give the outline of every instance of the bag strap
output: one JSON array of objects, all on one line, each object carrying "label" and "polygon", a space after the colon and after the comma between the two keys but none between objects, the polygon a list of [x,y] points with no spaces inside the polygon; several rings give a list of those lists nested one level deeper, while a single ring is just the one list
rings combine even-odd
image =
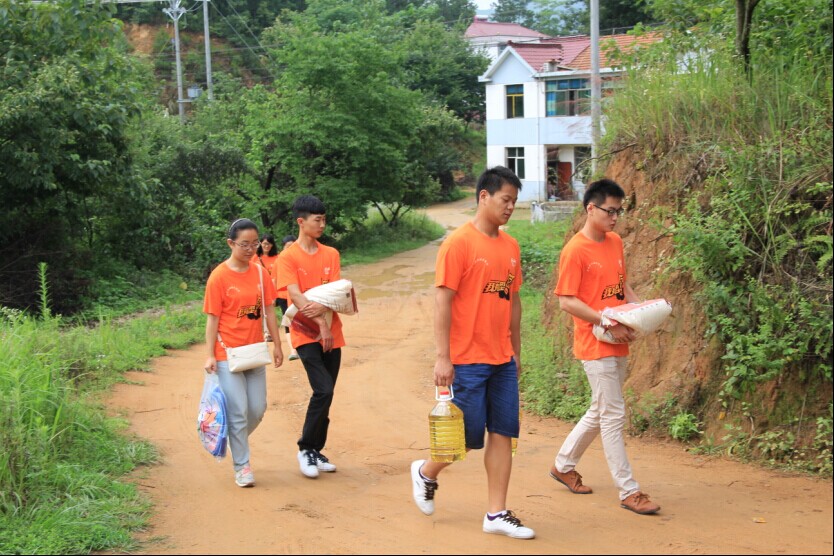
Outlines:
[{"label": "bag strap", "polygon": [[[264,342],[266,342],[267,327],[266,322],[265,294],[263,287],[263,276],[261,268],[261,265],[255,265],[258,269],[259,273],[260,287],[259,291],[262,303],[262,325],[264,337]],[[221,346],[224,350],[228,350],[228,348],[224,343],[218,329],[217,337],[219,342]]]}]

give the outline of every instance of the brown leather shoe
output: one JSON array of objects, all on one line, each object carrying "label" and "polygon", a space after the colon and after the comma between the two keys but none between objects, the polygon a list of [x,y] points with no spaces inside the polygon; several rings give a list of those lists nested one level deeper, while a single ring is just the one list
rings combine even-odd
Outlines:
[{"label": "brown leather shoe", "polygon": [[638,491],[621,501],[621,507],[642,515],[653,514],[660,510],[660,506],[650,501],[649,496],[639,491]]},{"label": "brown leather shoe", "polygon": [[576,494],[588,494],[592,493],[592,489],[582,483],[582,478],[580,474],[574,470],[564,473],[558,471],[554,465],[550,471],[550,476],[567,487],[572,492]]}]

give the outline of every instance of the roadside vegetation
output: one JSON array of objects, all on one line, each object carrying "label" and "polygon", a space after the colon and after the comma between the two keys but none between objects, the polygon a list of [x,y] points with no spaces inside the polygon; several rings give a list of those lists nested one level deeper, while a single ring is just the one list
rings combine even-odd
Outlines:
[{"label": "roadside vegetation", "polygon": [[670,3],[654,1],[670,23],[663,43],[623,61],[635,69],[607,107],[605,152],[632,148],[648,181],[655,184],[656,199],[665,199],[642,218],[656,222],[658,233],[672,235],[675,247],[664,280],[680,272],[695,284],[694,298],[709,319],[706,333],[721,349],[714,382],[706,385],[690,407],[676,407],[673,399],[633,399],[640,416],[632,419],[633,430],[666,429],[675,437],[699,441],[699,450],[722,453],[831,475],[832,317],[832,68],[831,3],[814,0],[761,4],[753,16],[750,38],[752,56],[747,65],[736,50],[733,10],[721,2]]},{"label": "roadside vegetation", "polygon": [[147,501],[124,476],[137,467],[155,462],[157,455],[152,445],[126,434],[124,420],[106,416],[101,396],[105,388],[123,379],[124,371],[146,369],[152,357],[164,355],[167,349],[182,348],[202,338],[204,321],[198,307],[162,307],[153,314],[117,321],[102,317],[94,326],[72,325],[51,311],[49,301],[51,295],[46,282],[47,268],[40,266],[40,305],[38,315],[0,306],[0,492],[0,554],[26,554],[87,553],[93,550],[128,549],[133,545],[131,533],[142,527],[150,509]]},{"label": "roadside vegetation", "polygon": [[554,335],[549,328],[544,309],[552,287],[551,278],[571,223],[567,220],[554,223],[533,223],[523,220],[511,220],[506,229],[518,242],[521,250],[523,279],[521,292],[522,308],[522,359],[523,371],[520,387],[523,398],[523,406],[526,410],[575,422],[584,414],[590,401],[590,390],[582,366],[573,356],[572,345],[564,335]]}]

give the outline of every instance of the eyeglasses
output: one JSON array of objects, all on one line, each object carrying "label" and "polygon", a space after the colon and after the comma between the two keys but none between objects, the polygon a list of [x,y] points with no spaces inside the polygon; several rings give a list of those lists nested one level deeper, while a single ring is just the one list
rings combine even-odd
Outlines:
[{"label": "eyeglasses", "polygon": [[260,246],[260,242],[251,242],[253,243],[245,242],[238,242],[232,241],[232,243],[241,248],[245,250],[252,250],[256,249]]},{"label": "eyeglasses", "polygon": [[251,320],[255,320],[260,318],[261,316],[261,309],[259,305],[253,312],[246,313],[246,317]]},{"label": "eyeglasses", "polygon": [[609,217],[613,217],[615,216],[622,217],[626,212],[624,208],[615,209],[613,208],[608,209],[599,206],[595,204],[591,203],[594,206],[600,210],[608,214]]}]

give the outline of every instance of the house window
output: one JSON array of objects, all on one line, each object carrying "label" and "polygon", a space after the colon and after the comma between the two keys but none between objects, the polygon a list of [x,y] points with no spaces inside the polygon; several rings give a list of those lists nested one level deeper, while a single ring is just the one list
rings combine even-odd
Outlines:
[{"label": "house window", "polygon": [[523,103],[523,85],[508,85],[506,89],[507,104],[506,109],[507,118],[524,118]]},{"label": "house window", "polygon": [[591,91],[588,79],[566,79],[562,80],[548,81],[546,85],[546,116],[570,116],[585,115],[590,112],[590,103]]},{"label": "house window", "polygon": [[515,173],[519,179],[524,179],[525,175],[524,158],[524,147],[509,147],[506,149],[507,155],[507,167]]}]

